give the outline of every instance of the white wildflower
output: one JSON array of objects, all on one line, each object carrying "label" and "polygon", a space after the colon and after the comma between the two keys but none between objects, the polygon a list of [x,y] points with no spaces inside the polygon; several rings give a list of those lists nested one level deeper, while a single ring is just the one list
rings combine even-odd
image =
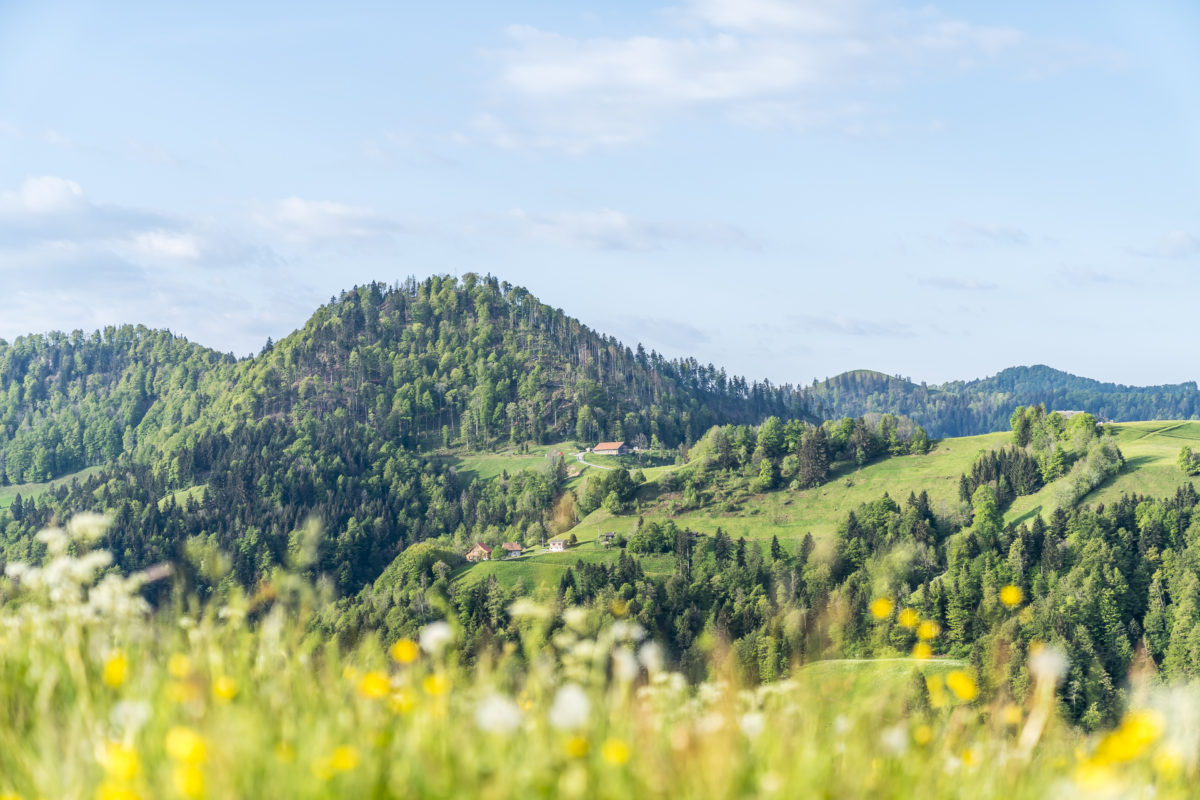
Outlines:
[{"label": "white wildflower", "polygon": [[453,632],[449,624],[444,621],[437,621],[422,628],[419,635],[419,641],[421,648],[432,655],[437,655],[448,645],[453,638]]},{"label": "white wildflower", "polygon": [[645,637],[645,629],[639,624],[622,621],[618,621],[611,626],[611,634],[614,641],[639,641]]},{"label": "white wildflower", "polygon": [[564,610],[563,615],[563,619],[566,625],[580,632],[585,632],[588,618],[587,609],[580,607],[571,607]]},{"label": "white wildflower", "polygon": [[761,734],[765,727],[765,719],[762,713],[756,711],[743,714],[739,720],[739,726],[743,732],[748,738],[755,739]]},{"label": "white wildflower", "polygon": [[1029,656],[1029,670],[1038,681],[1044,681],[1057,682],[1065,675],[1069,664],[1066,654],[1059,648],[1044,645]]},{"label": "white wildflower", "polygon": [[67,533],[73,539],[88,542],[95,541],[104,535],[111,523],[107,516],[91,512],[81,512],[72,517],[67,526]]},{"label": "white wildflower", "polygon": [[626,649],[620,649],[613,652],[613,673],[617,680],[622,683],[630,683],[636,678],[640,669],[638,662],[633,653]]},{"label": "white wildflower", "polygon": [[895,756],[903,756],[908,749],[909,735],[907,728],[904,724],[898,724],[885,728],[880,735],[880,742],[884,750],[889,754]]},{"label": "white wildflower", "polygon": [[661,672],[663,668],[663,661],[661,647],[656,643],[652,641],[643,645],[640,649],[638,655],[640,661],[646,668],[650,675],[654,676]]},{"label": "white wildflower", "polygon": [[553,727],[560,730],[573,730],[583,727],[587,723],[590,712],[590,701],[582,688],[575,684],[566,684],[557,691],[555,698],[548,713],[548,720]]},{"label": "white wildflower", "polygon": [[138,732],[149,720],[152,714],[151,706],[145,700],[133,701],[123,700],[115,704],[110,713],[110,721],[115,728],[125,733],[129,738],[133,738]]},{"label": "white wildflower", "polygon": [[518,598],[509,608],[509,615],[515,618],[530,618],[543,619],[547,617],[552,613],[549,608],[528,598]]},{"label": "white wildflower", "polygon": [[481,701],[476,709],[475,718],[477,726],[483,731],[491,733],[510,733],[520,725],[522,716],[519,708],[514,701],[500,694],[490,694]]}]

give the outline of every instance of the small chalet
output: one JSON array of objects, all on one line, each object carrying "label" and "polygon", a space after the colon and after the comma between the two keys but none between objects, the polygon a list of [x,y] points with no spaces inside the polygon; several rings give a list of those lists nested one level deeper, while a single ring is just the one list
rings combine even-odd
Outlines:
[{"label": "small chalet", "polygon": [[550,552],[564,552],[566,541],[559,539],[561,540],[553,540],[548,543],[548,548]]},{"label": "small chalet", "polygon": [[514,558],[518,557],[522,554],[523,548],[519,543],[511,542],[506,542],[502,544],[502,548],[506,551],[506,558]]},{"label": "small chalet", "polygon": [[470,562],[487,561],[491,558],[492,549],[486,545],[481,543],[476,543],[465,555],[466,560]]},{"label": "small chalet", "polygon": [[616,536],[616,533],[611,531],[602,533],[600,539],[601,543],[606,547],[612,544]]},{"label": "small chalet", "polygon": [[629,452],[628,448],[624,442],[600,442],[593,448],[592,452],[597,455],[624,455]]}]

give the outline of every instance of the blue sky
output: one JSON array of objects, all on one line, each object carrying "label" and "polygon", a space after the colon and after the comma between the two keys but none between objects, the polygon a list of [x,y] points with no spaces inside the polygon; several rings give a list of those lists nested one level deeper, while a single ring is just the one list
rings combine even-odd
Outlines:
[{"label": "blue sky", "polygon": [[1144,384],[1197,379],[1190,350],[1200,286],[1200,8],[1184,2],[908,4],[886,0],[678,0],[674,2],[336,3],[9,2],[0,5],[0,336],[128,322],[166,327],[217,349],[246,354],[300,326],[317,305],[351,284],[440,273],[491,272],[621,340],[778,382],[806,382],[848,369],[870,368],[932,382],[980,377],[1014,364],[1042,363],[1104,380]]}]

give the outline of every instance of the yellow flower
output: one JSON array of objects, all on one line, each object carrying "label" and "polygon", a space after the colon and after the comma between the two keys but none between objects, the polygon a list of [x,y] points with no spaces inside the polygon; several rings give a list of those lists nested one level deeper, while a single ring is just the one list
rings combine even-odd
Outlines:
[{"label": "yellow flower", "polygon": [[945,680],[948,687],[960,700],[968,702],[974,699],[978,694],[978,687],[974,679],[968,674],[960,670],[955,670],[948,673]]},{"label": "yellow flower", "polygon": [[102,682],[110,688],[116,689],[123,685],[127,679],[129,670],[129,663],[126,655],[123,650],[117,649],[108,654],[103,664],[102,675]]},{"label": "yellow flower", "polygon": [[628,611],[628,606],[625,600],[621,598],[615,598],[610,605],[610,610],[614,617],[620,618],[625,616]]},{"label": "yellow flower", "polygon": [[912,736],[914,742],[919,745],[923,746],[928,744],[933,739],[933,732],[931,727],[927,724],[922,723],[913,729]]},{"label": "yellow flower", "polygon": [[919,621],[919,614],[914,608],[905,608],[898,614],[897,621],[903,628],[912,629],[916,627]]},{"label": "yellow flower", "polygon": [[408,664],[413,662],[419,657],[420,651],[419,645],[411,639],[400,639],[392,645],[389,652],[393,660],[400,664]]},{"label": "yellow flower", "polygon": [[1085,760],[1075,770],[1073,776],[1074,782],[1082,789],[1088,792],[1107,792],[1118,789],[1120,785],[1112,771],[1105,765],[1092,760]]},{"label": "yellow flower", "polygon": [[1100,763],[1126,762],[1137,758],[1162,736],[1164,729],[1164,722],[1160,713],[1151,710],[1129,711],[1119,727],[1104,737],[1097,749],[1095,759]]},{"label": "yellow flower", "polygon": [[216,678],[213,684],[213,694],[216,699],[221,702],[228,702],[232,700],[238,692],[238,688],[234,679],[225,675]]},{"label": "yellow flower", "polygon": [[188,798],[197,798],[202,796],[204,791],[204,776],[199,767],[194,764],[178,764],[173,771],[173,782],[177,792],[181,795]]},{"label": "yellow flower", "polygon": [[118,742],[107,742],[100,757],[100,762],[106,773],[112,778],[126,782],[134,780],[140,772],[140,762],[137,752],[133,748]]},{"label": "yellow flower", "polygon": [[412,694],[408,691],[404,689],[396,689],[389,698],[388,705],[393,712],[402,714],[411,711],[414,706],[414,700]]},{"label": "yellow flower", "polygon": [[931,640],[937,637],[941,631],[941,627],[936,621],[930,620],[924,620],[917,627],[917,635],[919,639],[926,640]]},{"label": "yellow flower", "polygon": [[614,765],[621,765],[627,762],[629,758],[630,752],[629,746],[622,740],[616,739],[609,739],[603,745],[601,749],[601,757],[608,763]]},{"label": "yellow flower", "polygon": [[140,796],[133,790],[119,783],[105,780],[97,789],[95,795],[98,800],[140,800]]},{"label": "yellow flower", "polygon": [[1023,712],[1021,707],[1013,703],[1009,703],[1002,709],[1002,718],[1004,723],[1010,726],[1015,726],[1020,724],[1023,718]]},{"label": "yellow flower", "polygon": [[911,657],[915,659],[926,660],[932,658],[933,654],[932,648],[926,642],[917,642],[913,647]]},{"label": "yellow flower", "polygon": [[167,667],[168,674],[172,677],[178,679],[183,679],[188,677],[192,671],[191,661],[186,655],[177,653],[171,655],[168,660]]},{"label": "yellow flower", "polygon": [[1153,769],[1165,780],[1174,780],[1182,774],[1184,767],[1184,758],[1180,752],[1172,748],[1166,748],[1155,754],[1152,761]]},{"label": "yellow flower", "polygon": [[1014,608],[1022,603],[1024,599],[1024,592],[1020,587],[1013,585],[1006,585],[1001,589],[999,594],[1001,602],[1010,608]]},{"label": "yellow flower", "polygon": [[869,607],[872,615],[877,619],[882,620],[887,618],[891,613],[894,607],[893,601],[884,597],[879,597],[872,601]]},{"label": "yellow flower", "polygon": [[966,748],[961,755],[961,760],[964,766],[969,767],[975,766],[979,760],[978,755],[973,748]]},{"label": "yellow flower", "polygon": [[205,740],[192,729],[182,726],[174,726],[167,732],[165,740],[165,748],[168,755],[173,760],[184,763],[196,764],[204,762],[207,756],[207,748]]},{"label": "yellow flower", "polygon": [[347,772],[356,768],[360,762],[360,755],[357,749],[352,746],[346,745],[336,747],[330,757],[330,765],[336,772]]},{"label": "yellow flower", "polygon": [[565,741],[564,748],[567,755],[574,758],[582,758],[588,754],[590,747],[588,741],[581,736],[571,736]]},{"label": "yellow flower", "polygon": [[432,696],[439,696],[444,694],[449,690],[450,686],[449,680],[443,675],[439,674],[432,674],[425,677],[422,683],[424,689],[426,693]]},{"label": "yellow flower", "polygon": [[201,691],[195,682],[191,681],[170,681],[165,688],[165,694],[168,700],[181,704],[195,702],[201,699]]},{"label": "yellow flower", "polygon": [[374,700],[386,697],[390,691],[390,680],[387,674],[381,671],[371,671],[362,676],[357,686],[357,691],[362,697]]}]

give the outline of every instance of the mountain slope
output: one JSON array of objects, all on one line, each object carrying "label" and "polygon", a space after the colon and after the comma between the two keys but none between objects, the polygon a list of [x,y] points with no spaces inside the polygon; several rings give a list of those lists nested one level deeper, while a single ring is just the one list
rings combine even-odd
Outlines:
[{"label": "mountain slope", "polygon": [[964,436],[1008,429],[1010,415],[1015,406],[1045,404],[1048,410],[1081,410],[1112,421],[1171,419],[1192,419],[1200,417],[1200,391],[1195,383],[1140,387],[1094,381],[1040,365],[1010,368],[988,378],[929,386],[867,370],[851,371],[820,382],[803,391],[816,412],[827,418],[861,415],[868,412],[889,413],[910,417],[934,436]]}]

